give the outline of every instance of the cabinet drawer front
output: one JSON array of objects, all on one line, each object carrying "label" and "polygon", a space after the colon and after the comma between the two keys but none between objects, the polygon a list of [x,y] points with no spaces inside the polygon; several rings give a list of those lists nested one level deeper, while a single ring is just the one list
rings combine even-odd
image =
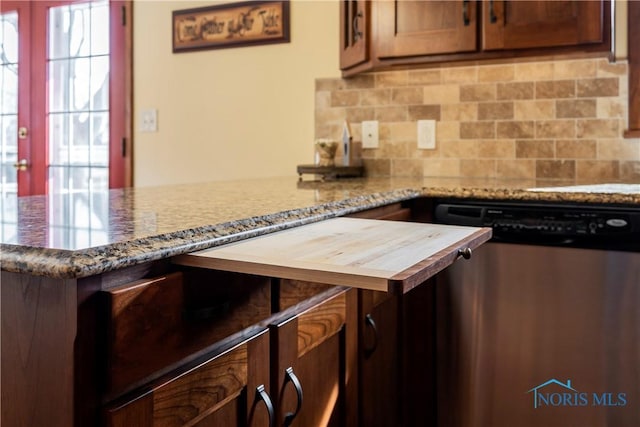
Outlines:
[{"label": "cabinet drawer front", "polygon": [[268,279],[225,273],[188,271],[169,274],[161,277],[139,281],[106,291],[108,320],[108,354],[107,387],[109,392],[114,393],[125,390],[157,371],[167,367],[191,354],[256,323],[270,315],[270,284]]},{"label": "cabinet drawer front", "polygon": [[153,413],[154,425],[169,426],[178,426],[189,425],[213,412],[220,406],[239,395],[247,383],[247,367],[248,361],[246,344],[228,353],[211,360],[179,377],[157,388],[153,393]]},{"label": "cabinet drawer front", "polygon": [[[268,342],[268,335],[264,334],[252,344],[248,342],[242,343],[231,350],[216,356],[178,375],[168,377],[167,381],[158,381],[145,392],[120,404],[114,404],[105,410],[105,426],[110,427],[176,427],[206,425],[226,425],[238,425],[245,416],[238,408],[238,399],[245,388],[259,378],[249,360],[251,352]],[[266,371],[265,365],[258,368]],[[263,364],[268,365],[268,360]]]}]

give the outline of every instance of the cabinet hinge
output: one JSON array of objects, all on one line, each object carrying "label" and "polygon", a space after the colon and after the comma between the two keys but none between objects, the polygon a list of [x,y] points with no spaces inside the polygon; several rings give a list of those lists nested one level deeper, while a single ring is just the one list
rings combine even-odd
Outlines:
[{"label": "cabinet hinge", "polygon": [[126,10],[125,6],[121,6],[121,18],[122,26],[126,26]]},{"label": "cabinet hinge", "polygon": [[126,138],[122,138],[122,143],[121,147],[122,151],[122,157],[126,157],[126,142],[127,142]]}]

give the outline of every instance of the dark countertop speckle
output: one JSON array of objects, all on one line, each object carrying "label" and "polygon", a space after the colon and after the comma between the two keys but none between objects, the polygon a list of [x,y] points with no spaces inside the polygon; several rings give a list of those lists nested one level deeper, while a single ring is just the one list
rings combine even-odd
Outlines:
[{"label": "dark countertop speckle", "polygon": [[[185,185],[121,189],[105,192],[25,197],[19,199],[14,209],[5,209],[2,219],[3,231],[0,235],[0,265],[2,270],[61,278],[79,278],[220,245],[258,235],[423,196],[504,200],[517,200],[640,206],[640,184],[631,184],[624,186],[563,188],[577,183],[441,178],[386,178],[343,180],[331,182],[297,181],[296,176],[255,180],[244,180]],[[533,191],[536,187],[559,187],[547,191]]]}]

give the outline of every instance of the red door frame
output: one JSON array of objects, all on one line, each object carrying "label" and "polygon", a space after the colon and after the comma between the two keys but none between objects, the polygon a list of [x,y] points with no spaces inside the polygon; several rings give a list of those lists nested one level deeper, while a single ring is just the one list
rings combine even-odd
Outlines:
[{"label": "red door frame", "polygon": [[[17,140],[18,156],[18,160],[26,159],[32,164],[31,147],[31,142],[33,139],[30,106],[31,86],[29,82],[31,70],[31,59],[29,50],[31,30],[31,10],[30,3],[17,0],[2,0],[0,3],[0,13],[5,13],[13,11],[17,11],[18,15],[18,41],[19,45],[18,58],[18,120],[17,124],[18,128],[25,127],[28,131],[26,138]],[[32,194],[32,182],[34,181],[31,167],[23,171],[17,171],[18,175],[18,195],[25,195]]]},{"label": "red door frame", "polygon": [[[18,159],[27,159],[30,167],[25,171],[19,171],[18,186],[18,196],[47,194],[48,124],[47,116],[48,104],[47,30],[48,29],[48,8],[87,0],[43,0],[31,1],[1,0],[0,11],[5,12],[17,9],[19,22],[19,84],[18,127],[26,127],[28,131],[27,138],[18,140]],[[131,0],[110,0],[110,105],[109,189],[132,186],[131,102],[132,98],[132,63],[131,59],[132,43]]]},{"label": "red door frame", "polygon": [[110,90],[110,103],[109,107],[110,115],[109,180],[109,188],[120,188],[132,185],[132,153],[131,120],[132,78],[132,9],[130,0],[110,0]]}]

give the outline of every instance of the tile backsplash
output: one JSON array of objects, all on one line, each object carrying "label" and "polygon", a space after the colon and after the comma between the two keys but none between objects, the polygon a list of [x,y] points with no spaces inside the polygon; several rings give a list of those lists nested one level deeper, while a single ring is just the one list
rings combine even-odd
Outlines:
[{"label": "tile backsplash", "polygon": [[[578,60],[563,60],[405,70],[364,74],[348,79],[316,79],[315,137],[340,139],[344,119],[349,122],[356,150],[360,152],[368,176],[409,176],[527,178],[536,179],[547,178],[587,180],[640,180],[640,140],[622,138],[627,119],[628,97],[628,68],[626,63],[611,63],[601,58]],[[436,148],[432,150],[417,149],[417,120],[421,119],[436,119]],[[379,148],[362,150],[360,124],[365,120],[379,120]]]}]

